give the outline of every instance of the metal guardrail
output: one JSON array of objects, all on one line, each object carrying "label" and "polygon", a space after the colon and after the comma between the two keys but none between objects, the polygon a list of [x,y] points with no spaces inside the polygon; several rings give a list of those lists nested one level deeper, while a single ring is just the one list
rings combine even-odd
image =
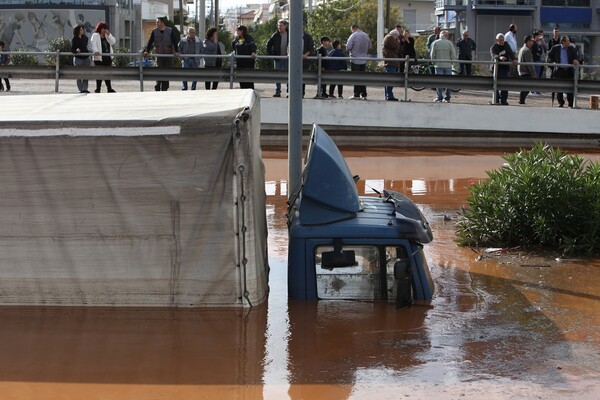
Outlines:
[{"label": "metal guardrail", "polygon": [[[499,78],[497,73],[499,64],[512,64],[493,61],[436,60],[444,62],[477,64],[489,67],[495,72],[488,76],[438,75],[413,74],[409,72],[411,66],[415,64],[415,59],[386,59],[405,63],[404,74],[392,74],[381,72],[360,72],[323,70],[322,66],[325,59],[320,56],[307,58],[317,65],[317,71],[303,71],[303,84],[330,84],[404,87],[404,100],[408,102],[408,92],[411,87],[446,87],[486,91],[492,91],[494,97],[497,90],[573,92],[575,103],[578,94],[600,94],[600,80],[579,79],[587,69],[596,75],[600,74],[600,65],[580,65],[540,63],[522,63],[522,65],[539,65],[547,67],[574,68],[574,79]],[[132,67],[76,67],[72,65],[38,66],[24,66],[6,65],[0,66],[0,76],[29,79],[55,79],[55,92],[59,91],[59,80],[91,79],[134,80],[140,81],[140,90],[144,92],[144,82],[161,80],[186,81],[211,81],[228,82],[231,89],[238,82],[275,83],[288,81],[288,72],[284,70],[234,69],[236,58],[251,58],[250,56],[222,55],[200,55],[205,58],[224,58],[227,62],[229,67],[219,69],[205,68],[160,68],[143,66],[144,54],[140,53],[111,53],[111,56],[134,57],[137,65]],[[25,54],[51,56],[73,56],[73,53],[55,52],[6,52],[6,54]],[[335,60],[363,60],[369,62],[382,62],[384,59],[368,57],[364,58],[336,57]],[[257,56],[256,59],[286,59],[281,56]],[[153,54],[148,57],[175,57],[172,55],[159,55]],[[418,63],[428,63],[432,60],[419,60]]]}]

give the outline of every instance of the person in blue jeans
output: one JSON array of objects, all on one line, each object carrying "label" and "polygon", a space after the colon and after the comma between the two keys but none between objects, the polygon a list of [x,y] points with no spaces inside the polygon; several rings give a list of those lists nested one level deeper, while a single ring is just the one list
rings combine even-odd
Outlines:
[{"label": "person in blue jeans", "polygon": [[[384,58],[384,68],[386,73],[393,74],[397,74],[400,67],[400,61],[395,59],[401,58],[401,53],[402,49],[399,40],[399,31],[395,29],[384,37],[382,44],[382,54]],[[397,101],[399,100],[393,96],[393,86],[385,86],[385,100],[390,101]]]},{"label": "person in blue jeans", "polygon": [[[203,45],[199,38],[197,37],[195,28],[191,27],[188,30],[188,35],[179,41],[179,46],[180,56],[183,58],[182,67],[195,69],[200,67],[201,58],[199,55],[203,53]],[[182,81],[182,90],[188,90],[188,81]],[[192,81],[191,90],[196,90],[197,85],[197,81]]]},{"label": "person in blue jeans", "polygon": [[[433,61],[435,68],[435,75],[452,75],[452,61],[456,60],[456,51],[452,42],[448,38],[449,36],[448,31],[443,30],[440,34],[440,38],[434,41],[431,47],[431,58]],[[436,102],[450,102],[451,96],[451,88],[437,88],[437,97],[433,100]]]},{"label": "person in blue jeans", "polygon": [[[288,28],[288,21],[284,19],[279,19],[277,25],[277,30],[269,39],[267,43],[267,54],[277,56],[287,56],[288,54],[289,41]],[[282,59],[274,59],[274,70],[288,70],[288,58]],[[276,91],[273,97],[281,97],[281,82],[276,82],[275,87]],[[287,82],[286,84],[286,92],[287,90]]]}]

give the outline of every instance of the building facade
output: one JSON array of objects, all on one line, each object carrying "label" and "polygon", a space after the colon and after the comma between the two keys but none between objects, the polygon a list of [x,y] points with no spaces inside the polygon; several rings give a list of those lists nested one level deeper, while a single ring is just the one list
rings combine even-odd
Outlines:
[{"label": "building facade", "polygon": [[143,47],[147,28],[154,27],[154,22],[157,16],[167,16],[173,19],[173,0],[167,0],[43,0],[33,2],[29,0],[3,0],[0,4],[0,40],[5,42],[8,50],[46,51],[52,39],[63,37],[72,38],[72,28],[78,24],[83,24],[88,35],[92,35],[95,25],[100,21],[106,21],[109,25],[111,32],[117,41],[115,48],[127,49],[132,52],[137,52]]},{"label": "building facade", "polygon": [[493,45],[497,32],[506,33],[510,24],[516,24],[518,32],[517,37],[520,48],[524,36],[531,33],[535,29],[543,29],[547,40],[552,34],[552,30],[555,26],[559,27],[561,35],[569,35],[581,49],[586,63],[599,63],[594,58],[600,56],[600,0],[435,0],[435,12],[437,19],[437,24],[444,29],[450,30],[455,38],[459,37],[461,31],[467,28],[478,45],[478,59],[483,60],[489,59],[489,48]]}]

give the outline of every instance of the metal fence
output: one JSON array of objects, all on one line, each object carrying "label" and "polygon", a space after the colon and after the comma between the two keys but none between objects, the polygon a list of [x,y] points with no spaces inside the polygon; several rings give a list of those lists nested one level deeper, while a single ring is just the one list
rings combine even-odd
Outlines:
[{"label": "metal fence", "polygon": [[[327,70],[322,67],[328,59],[317,56],[306,59],[312,66],[303,72],[303,84],[330,84],[404,87],[404,100],[408,101],[409,89],[417,87],[450,87],[454,89],[466,89],[486,91],[492,91],[494,97],[499,90],[567,92],[574,94],[575,102],[578,94],[600,94],[600,66],[539,63],[522,63],[522,65],[538,65],[553,68],[561,67],[574,69],[574,79],[499,78],[497,73],[499,64],[512,64],[492,61],[436,60],[444,62],[477,64],[492,72],[486,75],[471,76],[455,75],[414,74],[410,72],[414,63],[430,63],[431,60],[397,59],[385,59],[389,61],[398,61],[404,63],[404,73],[393,74],[377,71],[365,72],[337,71]],[[222,58],[226,67],[217,69],[209,68],[160,68],[144,66],[144,60],[160,57],[175,57],[171,55],[163,55],[153,54],[146,57],[141,53],[112,53],[107,55],[118,57],[130,57],[129,67],[78,67],[57,63],[53,66],[0,65],[0,76],[28,79],[53,79],[55,83],[55,93],[59,91],[60,80],[90,79],[129,80],[139,81],[140,91],[144,91],[144,81],[209,81],[228,82],[231,89],[236,82],[249,82],[264,83],[287,82],[288,72],[284,70],[262,69],[235,69],[236,59],[252,57],[232,54],[220,56],[216,55],[200,55],[204,58]],[[58,52],[5,52],[5,54],[28,54],[38,56],[54,56],[58,61],[60,56],[72,56],[72,53]],[[380,66],[384,59],[371,57],[364,58],[336,57],[335,60],[364,60],[372,65]],[[280,56],[268,56],[260,55],[256,59],[274,60],[287,58]]]}]

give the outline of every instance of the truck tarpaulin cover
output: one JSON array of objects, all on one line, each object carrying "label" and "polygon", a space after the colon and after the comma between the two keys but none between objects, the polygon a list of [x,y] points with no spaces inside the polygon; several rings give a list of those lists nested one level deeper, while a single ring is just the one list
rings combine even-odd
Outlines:
[{"label": "truck tarpaulin cover", "polygon": [[72,95],[14,96],[0,98],[0,305],[94,305],[191,307],[214,306],[249,306],[261,303],[267,296],[268,266],[266,252],[266,233],[264,171],[260,153],[260,113],[258,97],[251,90],[233,90],[221,92],[189,91]]}]

